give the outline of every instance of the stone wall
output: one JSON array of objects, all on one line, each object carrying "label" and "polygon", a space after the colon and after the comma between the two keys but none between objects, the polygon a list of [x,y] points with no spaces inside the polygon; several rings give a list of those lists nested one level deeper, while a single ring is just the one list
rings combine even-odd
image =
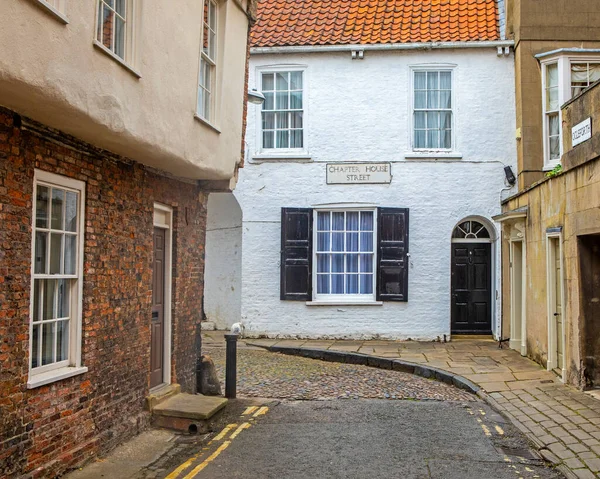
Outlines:
[{"label": "stone wall", "polygon": [[[0,294],[0,477],[14,477],[29,473],[37,477],[52,477],[94,455],[105,451],[149,425],[149,415],[142,410],[149,387],[150,329],[151,308],[153,203],[158,202],[173,207],[173,224],[172,381],[181,384],[183,391],[195,390],[196,341],[201,317],[207,195],[198,186],[162,176],[139,164],[94,148],[71,137],[26,120],[6,109],[0,109]],[[33,389],[27,389],[28,371],[33,176],[35,168],[84,181],[86,186],[83,292],[83,325],[82,362],[88,369],[87,373]]]}]

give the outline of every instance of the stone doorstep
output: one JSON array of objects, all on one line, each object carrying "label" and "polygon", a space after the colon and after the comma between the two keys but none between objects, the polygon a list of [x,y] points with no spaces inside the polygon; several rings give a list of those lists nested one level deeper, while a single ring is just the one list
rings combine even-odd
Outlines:
[{"label": "stone doorstep", "polygon": [[152,412],[155,407],[160,404],[166,401],[170,398],[180,393],[181,388],[179,384],[168,384],[170,385],[165,385],[157,389],[151,391],[149,395],[145,399],[145,409]]},{"label": "stone doorstep", "polygon": [[206,396],[199,394],[195,394],[180,393],[155,406],[152,411],[153,416],[168,417],[204,421],[209,419],[226,406],[228,402],[226,398],[210,396]]}]

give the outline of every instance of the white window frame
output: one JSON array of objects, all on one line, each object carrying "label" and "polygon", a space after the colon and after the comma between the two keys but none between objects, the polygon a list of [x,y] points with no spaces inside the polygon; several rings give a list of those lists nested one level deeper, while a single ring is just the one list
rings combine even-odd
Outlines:
[{"label": "white window frame", "polygon": [[[571,85],[571,63],[600,63],[600,52],[595,55],[590,55],[589,53],[579,54],[557,53],[557,54],[545,56],[540,60],[541,70],[542,114],[543,136],[543,150],[544,162],[543,171],[549,171],[556,167],[561,161],[562,156],[564,152],[563,143],[562,121],[563,121],[561,106],[566,102],[571,99],[572,92]],[[558,71],[559,85],[558,92],[560,140],[560,153],[558,160],[550,160],[549,137],[549,130],[547,118],[546,101],[546,86],[547,66],[557,63]]]},{"label": "white window frame", "polygon": [[64,24],[68,24],[69,22],[66,12],[67,0],[35,0],[42,8],[54,16],[59,21]]},{"label": "white window frame", "polygon": [[262,129],[262,106],[255,108],[256,114],[256,156],[263,158],[297,158],[309,155],[308,140],[309,114],[308,94],[309,80],[307,65],[297,64],[279,64],[277,65],[265,65],[257,67],[255,73],[255,80],[258,90],[262,92],[262,75],[270,73],[293,72],[302,72],[303,93],[302,97],[303,107],[302,111],[303,115],[303,148],[263,148]]},{"label": "white window frame", "polygon": [[[413,65],[409,67],[409,86],[409,99],[408,103],[409,107],[408,122],[409,145],[411,146],[411,150],[417,157],[431,153],[440,153],[443,155],[451,155],[457,151],[456,126],[456,116],[457,112],[456,103],[456,65],[452,64],[426,64],[424,65]],[[451,72],[451,110],[452,114],[451,131],[451,148],[416,148],[414,142],[414,114],[415,110],[414,101],[415,72]],[[462,156],[458,155],[459,159]],[[413,156],[409,154],[408,157]]]},{"label": "white window frame", "polygon": [[[380,305],[384,303],[376,301],[377,289],[377,234],[378,230],[377,217],[377,208],[372,206],[338,205],[331,206],[320,206],[317,208],[313,208],[313,223],[312,246],[313,251],[312,264],[312,302],[306,302],[307,305],[316,306],[326,304],[369,304]],[[332,212],[342,212],[368,211],[373,213],[373,290],[372,294],[317,294],[317,245],[318,237],[317,218],[319,212]],[[344,269],[347,267],[344,262]]]},{"label": "white window frame", "polygon": [[[80,181],[36,169],[34,173],[33,192],[32,237],[30,301],[29,333],[29,374],[27,387],[31,389],[63,379],[87,372],[87,367],[83,367],[81,363],[82,329],[83,282],[85,215],[85,183]],[[34,279],[54,278],[52,274],[35,274],[35,246],[37,189],[38,185],[53,187],[74,191],[79,194],[78,214],[79,214],[77,229],[78,236],[77,247],[76,275],[58,275],[62,279],[73,279],[75,284],[71,288],[70,307],[69,355],[67,360],[43,366],[32,368],[33,324]]]},{"label": "white window frame", "polygon": [[[216,105],[217,105],[216,98],[218,93],[217,82],[217,77],[219,49],[219,36],[220,32],[219,23],[220,19],[219,4],[218,0],[202,0],[202,12],[198,70],[196,104],[196,112],[195,117],[216,129],[215,125],[217,116]],[[214,32],[214,57],[212,58],[204,52],[203,43],[205,28],[208,28]],[[212,4],[215,14],[215,30],[210,29],[209,19],[204,18],[204,5],[208,2],[210,10]],[[209,93],[209,114],[207,115],[200,106],[199,101],[200,93],[202,90]],[[207,89],[202,83],[202,75],[203,65],[207,65],[210,70],[210,89]]]},{"label": "white window frame", "polygon": [[[136,26],[139,22],[139,10],[140,0],[126,0],[125,34],[124,43],[124,54],[123,58],[110,48],[106,47],[98,38],[98,26],[100,19],[100,12],[102,4],[106,3],[106,0],[95,0],[95,10],[94,39],[93,43],[95,47],[116,61],[126,69],[132,73],[138,78],[141,78],[141,73],[136,69],[137,57],[138,53],[136,44],[137,31]],[[114,43],[114,34],[113,36],[113,45]]]}]

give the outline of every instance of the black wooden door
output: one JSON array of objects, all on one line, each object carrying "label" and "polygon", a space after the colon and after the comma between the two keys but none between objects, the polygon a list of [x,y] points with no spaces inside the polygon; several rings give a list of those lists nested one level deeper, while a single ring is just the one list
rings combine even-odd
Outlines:
[{"label": "black wooden door", "polygon": [[452,243],[451,320],[451,332],[455,334],[491,334],[491,243]]},{"label": "black wooden door", "polygon": [[150,385],[151,388],[163,383],[164,376],[163,372],[164,356],[164,295],[165,273],[165,229],[154,228],[153,242],[154,244],[152,298],[151,341],[151,353],[150,362],[151,366]]}]

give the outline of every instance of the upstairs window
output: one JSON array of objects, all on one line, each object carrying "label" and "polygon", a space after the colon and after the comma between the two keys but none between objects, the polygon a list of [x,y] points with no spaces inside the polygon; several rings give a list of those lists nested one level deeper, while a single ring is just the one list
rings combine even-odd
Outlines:
[{"label": "upstairs window", "polygon": [[304,133],[305,107],[304,102],[303,71],[281,71],[277,72],[266,72],[261,74],[261,90],[265,97],[262,107],[261,121],[262,125],[262,148],[268,150],[299,150],[305,147]]},{"label": "upstairs window", "polygon": [[547,65],[546,71],[545,92],[545,117],[546,139],[546,149],[549,162],[558,162],[560,159],[560,135],[561,131],[560,124],[559,80],[558,71],[558,63]]},{"label": "upstairs window", "polygon": [[216,77],[217,59],[217,4],[212,0],[204,0],[203,10],[202,33],[202,43],[200,55],[200,60],[199,83],[197,105],[197,114],[202,118],[210,122],[214,120],[214,98]]},{"label": "upstairs window", "polygon": [[129,41],[128,34],[129,9],[131,0],[98,0],[98,8],[97,41],[108,50],[118,57],[123,60],[128,60],[127,43]]},{"label": "upstairs window", "polygon": [[596,81],[600,79],[600,63],[584,62],[571,63],[571,97],[573,97],[580,93]]},{"label": "upstairs window", "polygon": [[442,71],[414,71],[413,94],[413,148],[417,150],[452,150],[452,124],[453,120],[452,99],[452,72],[448,70]]}]

